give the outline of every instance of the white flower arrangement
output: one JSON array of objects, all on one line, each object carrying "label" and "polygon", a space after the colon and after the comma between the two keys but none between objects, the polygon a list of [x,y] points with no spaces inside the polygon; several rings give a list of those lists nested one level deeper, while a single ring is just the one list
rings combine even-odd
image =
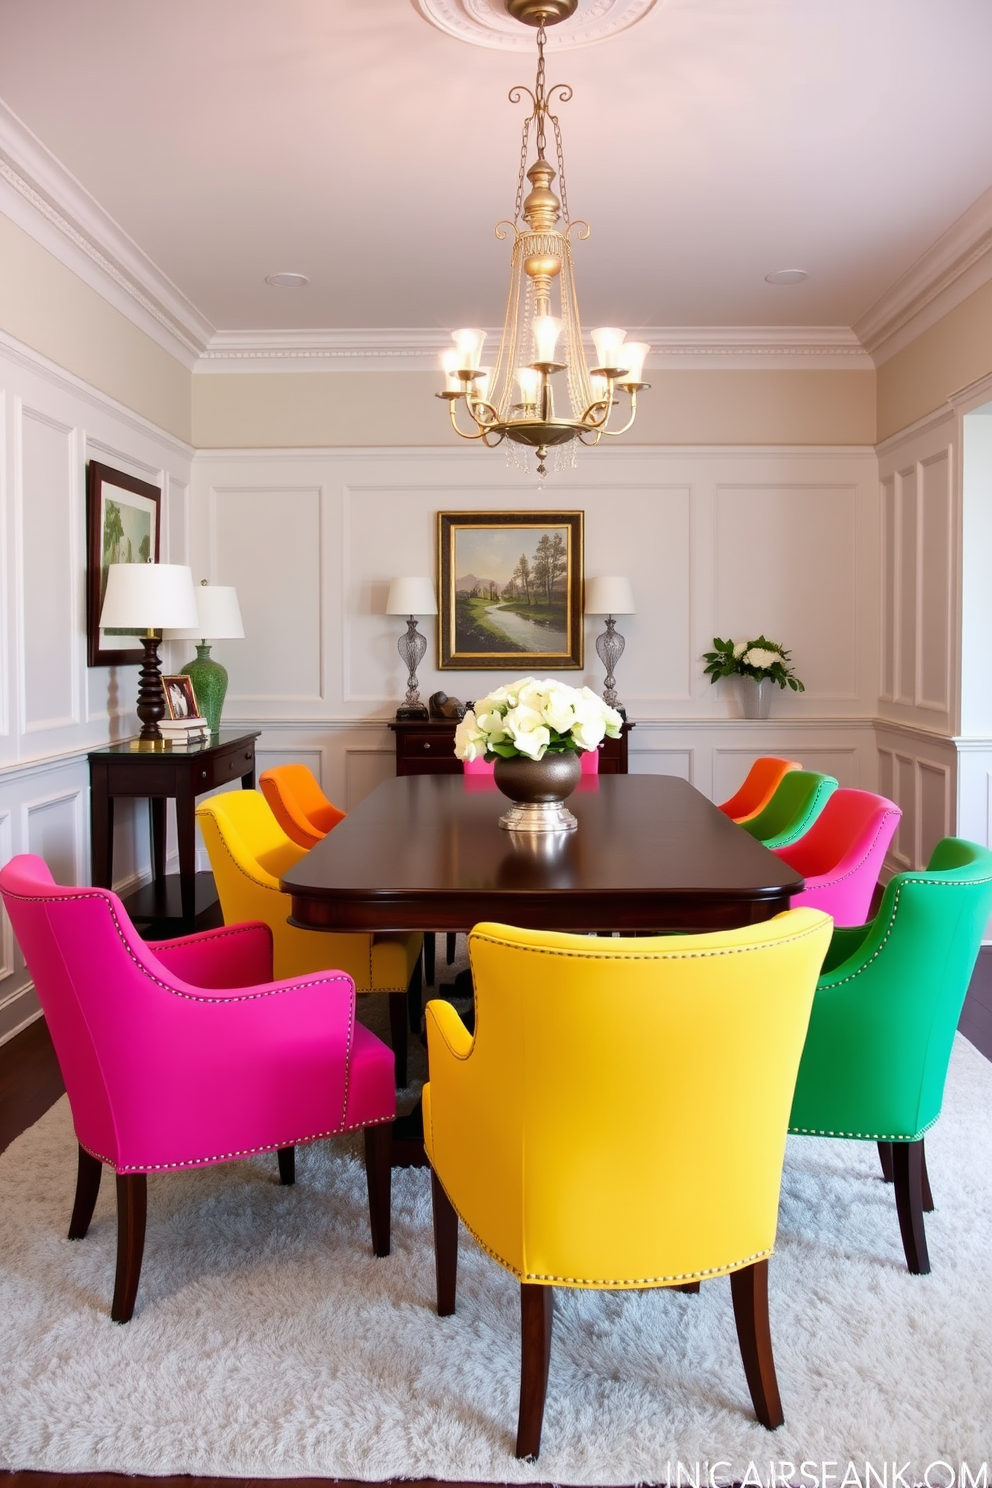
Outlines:
[{"label": "white flower arrangement", "polygon": [[539,761],[546,754],[597,749],[603,737],[620,738],[623,717],[589,688],[576,689],[548,678],[542,681],[528,677],[494,690],[468,710],[455,731],[454,755],[465,762],[485,758],[525,756]]},{"label": "white flower arrangement", "polygon": [[784,646],[761,635],[756,640],[736,642],[714,638],[714,650],[703,654],[707,664],[703,671],[714,682],[723,677],[736,675],[749,676],[758,681],[769,679],[783,689],[787,686],[794,691],[805,691],[804,685],[795,674],[791,661],[791,654]]}]

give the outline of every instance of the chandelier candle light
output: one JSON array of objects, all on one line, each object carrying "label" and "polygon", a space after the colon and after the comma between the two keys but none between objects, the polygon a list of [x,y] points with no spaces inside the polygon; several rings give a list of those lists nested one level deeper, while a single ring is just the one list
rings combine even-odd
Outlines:
[{"label": "chandelier candle light", "polygon": [[397,650],[408,671],[408,682],[405,702],[396,711],[396,719],[427,719],[429,715],[426,705],[420,701],[416,671],[426,651],[427,640],[417,629],[417,616],[437,616],[437,606],[433,586],[427,577],[406,577],[393,580],[390,586],[385,613],[389,615],[407,615],[407,631],[397,640]]},{"label": "chandelier candle light", "polygon": [[[649,345],[627,342],[625,331],[610,326],[592,331],[595,364],[589,368],[583,343],[571,254],[571,233],[574,226],[582,239],[590,234],[587,222],[569,219],[558,117],[549,110],[556,96],[565,103],[573,96],[569,85],[545,86],[545,28],[571,17],[578,0],[504,0],[510,16],[537,29],[538,68],[534,91],[518,84],[508,94],[512,103],[527,96],[534,107],[523,125],[520,168],[513,222],[498,223],[495,234],[502,240],[511,228],[514,238],[505,324],[494,368],[481,366],[486,331],[467,328],[452,332],[455,346],[441,355],[447,386],[436,396],[448,400],[452,425],[461,438],[480,439],[491,448],[506,439],[536,449],[539,475],[545,475],[548,449],[576,440],[593,446],[605,435],[620,435],[630,428],[636,415],[637,393],[650,385],[640,380]],[[621,428],[608,428],[618,387],[629,396],[629,414]],[[561,199],[550,189],[557,173],[545,157],[547,125],[554,133]],[[474,428],[459,428],[456,408],[464,400]],[[538,156],[526,170],[532,131]],[[557,412],[553,380],[557,377],[559,391]],[[525,175],[532,188],[524,198]]]},{"label": "chandelier candle light", "polygon": [[580,752],[596,749],[604,737],[619,738],[624,720],[589,688],[576,689],[550,679],[541,681],[528,677],[494,690],[470,709],[455,730],[455,757],[468,762],[481,758],[495,760],[494,779],[498,788],[516,804],[498,820],[503,829],[531,833],[574,831],[578,821],[563,804],[578,784],[581,774]]}]

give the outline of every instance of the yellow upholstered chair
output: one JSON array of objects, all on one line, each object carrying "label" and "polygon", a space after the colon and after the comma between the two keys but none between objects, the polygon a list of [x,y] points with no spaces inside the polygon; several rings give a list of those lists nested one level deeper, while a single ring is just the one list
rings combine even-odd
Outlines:
[{"label": "yellow upholstered chair", "polygon": [[299,762],[268,768],[259,776],[259,787],[279,824],[290,839],[306,849],[313,847],[347,815],[332,804],[324,794],[310,769]]},{"label": "yellow upholstered chair", "polygon": [[421,936],[417,934],[338,933],[297,928],[287,923],[292,901],[279,887],[279,878],[304,855],[305,849],[288,839],[264,798],[257,791],[243,790],[212,796],[197,806],[196,814],[208,853],[225,924],[260,920],[269,926],[273,937],[274,978],[284,979],[332,968],[346,971],[353,978],[357,992],[389,994],[390,1024],[399,1088],[406,1084],[408,1003],[421,1007]]},{"label": "yellow upholstered chair", "polygon": [[[517,1457],[536,1457],[540,1444],[550,1351],[553,1286],[620,1289],[668,1287],[696,1291],[701,1280],[729,1274],[743,1363],[757,1418],[769,1429],[783,1423],[768,1322],[767,1270],[775,1239],[780,1183],[790,1108],[818,973],[830,941],[832,920],[817,910],[797,909],[749,928],[699,935],[603,940],[482,923],[468,936],[476,1003],[476,1034],[471,1036],[450,1004],[432,1000],[427,1007],[430,1080],[423,1093],[425,1142],[433,1173],[434,1221],[439,1315],[455,1309],[458,1216],[488,1253],[520,1280],[523,1341]],[[577,1094],[575,1070],[588,1071],[585,1093]]]}]

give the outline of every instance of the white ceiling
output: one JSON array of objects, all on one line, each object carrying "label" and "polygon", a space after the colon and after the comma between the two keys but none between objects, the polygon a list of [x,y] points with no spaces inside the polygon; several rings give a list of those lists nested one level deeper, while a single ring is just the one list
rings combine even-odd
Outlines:
[{"label": "white ceiling", "polygon": [[[509,246],[494,239],[494,222],[512,214],[523,109],[506,101],[512,84],[533,82],[533,56],[483,49],[433,29],[410,0],[0,0],[0,96],[216,329],[429,328],[502,321]],[[570,81],[575,99],[561,109],[570,211],[592,223],[592,237],[575,251],[583,320],[635,326],[851,326],[992,183],[991,0],[659,0],[634,28],[599,45],[549,55],[549,82]],[[310,276],[305,290],[273,290],[264,276],[289,269]],[[796,266],[810,274],[799,287],[770,287],[765,274]]]}]

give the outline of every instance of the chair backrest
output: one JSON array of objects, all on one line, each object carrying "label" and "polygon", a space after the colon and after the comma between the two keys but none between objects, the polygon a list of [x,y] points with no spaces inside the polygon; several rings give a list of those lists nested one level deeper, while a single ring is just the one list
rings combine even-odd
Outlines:
[{"label": "chair backrest", "polygon": [[590,750],[584,750],[580,752],[580,757],[581,767],[583,775],[595,775],[599,774],[600,753],[598,748]]},{"label": "chair backrest", "polygon": [[871,1138],[914,1140],[938,1118],[954,1035],[992,904],[992,851],[961,839],[947,838],[937,843],[926,870],[897,874],[885,887],[878,913],[863,931],[839,932],[836,945],[851,952],[839,962],[833,951],[819,983],[797,1085],[792,1122],[795,1129]]},{"label": "chair backrest", "polygon": [[[757,926],[705,935],[608,940],[480,923],[468,937],[476,1004],[476,1034],[468,1058],[433,1064],[424,1117],[432,1121],[433,1154],[442,1177],[458,1174],[459,1210],[469,1226],[525,1279],[564,1276],[606,1287],[612,1278],[665,1280],[711,1268],[714,1274],[736,1269],[743,1257],[758,1258],[773,1246],[787,1121],[816,978],[830,938],[830,920],[816,911],[796,910]],[[483,1114],[498,1099],[501,1138],[484,1150],[442,1122],[446,1074],[459,1085],[453,1097]]]},{"label": "chair backrest", "polygon": [[770,800],[783,776],[790,771],[802,769],[801,763],[782,758],[766,756],[757,758],[753,763],[745,779],[735,794],[726,801],[720,804],[719,809],[735,821],[741,822],[756,815]]},{"label": "chair backrest", "polygon": [[280,877],[304,855],[305,849],[288,839],[260,792],[240,790],[214,795],[197,805],[196,815],[208,855],[226,925],[257,919],[269,924],[275,939],[274,951],[277,976],[291,975],[296,971],[287,971],[281,932],[290,910],[290,900],[280,891]]},{"label": "chair backrest", "polygon": [[888,849],[902,815],[899,805],[884,797],[867,791],[840,788],[832,794],[807,832],[790,845],[774,849],[777,855],[806,878],[806,891],[792,898],[792,907],[811,906],[830,914],[838,926],[862,925],[869,916],[872,896]]},{"label": "chair backrest", "polygon": [[788,845],[807,832],[824,807],[828,798],[838,787],[838,781],[832,776],[803,770],[793,770],[784,774],[768,804],[755,816],[740,823],[743,828],[770,849]]},{"label": "chair backrest", "polygon": [[309,850],[346,816],[327,799],[310,769],[300,762],[270,768],[259,776],[259,786],[280,826],[290,839]]},{"label": "chair backrest", "polygon": [[475,760],[462,760],[463,771],[466,776],[493,776],[496,759],[488,760],[483,756],[478,756]]}]

